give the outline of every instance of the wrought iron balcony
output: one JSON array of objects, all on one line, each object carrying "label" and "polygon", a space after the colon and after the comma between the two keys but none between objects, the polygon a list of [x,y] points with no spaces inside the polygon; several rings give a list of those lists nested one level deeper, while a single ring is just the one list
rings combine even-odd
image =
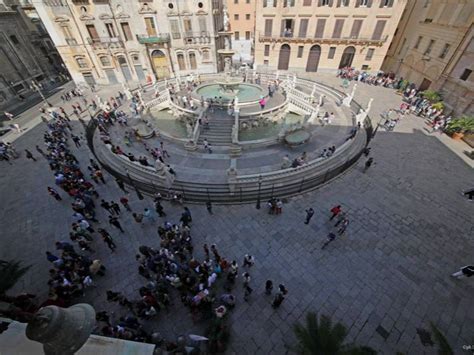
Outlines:
[{"label": "wrought iron balcony", "polygon": [[124,46],[122,41],[117,37],[97,37],[95,38],[88,38],[88,43],[95,49],[120,48]]},{"label": "wrought iron balcony", "polygon": [[144,44],[150,44],[167,43],[170,41],[170,37],[169,33],[159,33],[155,35],[151,35],[145,34],[136,36],[139,43]]},{"label": "wrought iron balcony", "polygon": [[295,35],[294,33],[282,32],[281,34],[277,34],[273,35],[261,33],[258,36],[260,42],[283,43],[281,42],[294,43],[298,43],[302,44],[306,43],[323,44],[333,44],[356,45],[361,45],[382,46],[387,40],[389,36],[385,36],[379,39],[374,39],[367,37],[363,37],[359,36],[355,37],[343,37],[335,38],[329,37],[317,38],[308,36],[302,37]]}]

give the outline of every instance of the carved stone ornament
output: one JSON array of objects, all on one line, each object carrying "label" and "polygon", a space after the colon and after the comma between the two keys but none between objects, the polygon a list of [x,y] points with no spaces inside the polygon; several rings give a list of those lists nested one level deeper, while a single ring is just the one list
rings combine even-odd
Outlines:
[{"label": "carved stone ornament", "polygon": [[123,13],[118,13],[120,14],[116,14],[115,17],[115,18],[120,20],[123,19],[129,19],[130,17],[130,15]]},{"label": "carved stone ornament", "polygon": [[88,15],[90,14],[84,14],[82,15],[78,18],[82,21],[91,21],[95,19],[94,16]]},{"label": "carved stone ornament", "polygon": [[99,17],[100,20],[112,20],[113,18],[114,17],[109,14],[100,14]]},{"label": "carved stone ornament", "polygon": [[144,3],[140,9],[139,12],[141,14],[155,14],[156,12],[156,10],[154,10],[146,3]]},{"label": "carved stone ornament", "polygon": [[57,17],[53,20],[58,23],[63,23],[71,21],[69,19],[65,17],[60,16],[58,17]]}]

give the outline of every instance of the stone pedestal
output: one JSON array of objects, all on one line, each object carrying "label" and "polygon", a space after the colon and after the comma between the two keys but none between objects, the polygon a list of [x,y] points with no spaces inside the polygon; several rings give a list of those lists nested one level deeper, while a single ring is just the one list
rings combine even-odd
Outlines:
[{"label": "stone pedestal", "polygon": [[232,144],[232,146],[230,148],[229,153],[231,157],[237,157],[241,156],[242,148],[237,144]]},{"label": "stone pedestal", "polygon": [[189,141],[184,144],[184,146],[185,150],[190,151],[195,151],[199,148],[198,147],[196,143],[192,141]]}]

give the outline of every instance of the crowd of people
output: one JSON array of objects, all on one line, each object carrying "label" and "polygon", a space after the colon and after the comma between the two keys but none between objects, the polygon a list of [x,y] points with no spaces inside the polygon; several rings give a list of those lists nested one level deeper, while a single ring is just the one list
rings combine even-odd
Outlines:
[{"label": "crowd of people", "polygon": [[379,72],[376,74],[371,74],[365,71],[357,70],[352,67],[343,67],[337,71],[337,76],[343,79],[343,86],[348,86],[348,81],[356,81],[366,83],[372,85],[398,89],[403,81],[403,78],[397,79],[394,73],[390,72],[390,73]]}]

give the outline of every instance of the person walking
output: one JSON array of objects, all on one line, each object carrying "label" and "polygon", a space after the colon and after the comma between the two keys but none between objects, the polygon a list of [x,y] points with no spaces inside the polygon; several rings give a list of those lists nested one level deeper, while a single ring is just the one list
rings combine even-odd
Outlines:
[{"label": "person walking", "polygon": [[51,187],[47,187],[48,193],[56,199],[57,201],[61,201],[62,199],[58,192]]},{"label": "person walking", "polygon": [[127,211],[131,212],[132,210],[130,206],[129,205],[129,200],[125,197],[121,197],[120,200],[120,202],[124,207]]},{"label": "person walking", "polygon": [[474,201],[473,196],[474,198],[474,188],[472,188],[472,189],[464,191],[463,194],[465,197],[466,195],[469,201]]},{"label": "person walking", "polygon": [[115,217],[111,215],[109,215],[109,224],[112,225],[118,229],[123,233],[124,233],[124,231],[117,217]]},{"label": "person walking", "polygon": [[474,274],[474,266],[470,265],[468,265],[463,267],[462,267],[456,272],[451,275],[453,277],[460,279],[468,277],[472,277]]},{"label": "person walking", "polygon": [[275,296],[275,297],[272,303],[272,306],[274,309],[279,308],[280,304],[281,305],[285,298],[281,292],[278,292]]},{"label": "person walking", "polygon": [[247,266],[250,267],[254,265],[255,261],[253,256],[247,254],[244,256],[243,267]]},{"label": "person walking", "polygon": [[80,140],[81,140],[80,137],[73,134],[71,134],[71,137],[76,147],[77,148],[81,147]]},{"label": "person walking", "polygon": [[164,144],[161,140],[160,145],[160,149],[164,158],[169,158],[170,156],[166,149],[164,148]]},{"label": "person walking", "polygon": [[206,203],[206,208],[208,212],[208,213],[212,215],[213,214],[211,201],[209,199]]},{"label": "person walking", "polygon": [[338,230],[338,234],[341,235],[344,233],[349,223],[349,220],[346,218],[345,217],[341,223],[341,225]]},{"label": "person walking", "polygon": [[38,153],[45,158],[47,157],[47,156],[41,148],[37,145],[36,144],[35,148]]},{"label": "person walking", "polygon": [[306,214],[305,222],[303,223],[308,224],[309,224],[310,221],[314,214],[314,209],[310,207],[309,209],[305,210]]},{"label": "person walking", "polygon": [[273,282],[271,280],[267,280],[265,284],[265,292],[268,296],[269,295],[272,293],[273,287]]},{"label": "person walking", "polygon": [[143,214],[139,213],[132,213],[133,219],[134,217],[135,222],[141,225],[142,225],[143,219]]},{"label": "person walking", "polygon": [[110,204],[110,206],[112,210],[117,216],[121,214],[121,210],[119,205],[114,201],[111,201]]},{"label": "person walking", "polygon": [[329,220],[331,221],[342,211],[341,206],[342,205],[337,205],[333,207],[332,207],[330,211],[332,214]]},{"label": "person walking", "polygon": [[114,212],[114,209],[113,211],[112,207],[109,202],[106,201],[102,199],[101,202],[100,206],[110,213],[111,214],[115,213]]},{"label": "person walking", "polygon": [[166,216],[166,212],[165,214],[163,207],[158,199],[155,203],[155,210],[159,217],[164,217]]},{"label": "person walking", "polygon": [[111,236],[105,229],[99,227],[98,232],[101,236],[103,240],[107,245],[113,254],[114,250],[115,252],[116,246]]},{"label": "person walking", "polygon": [[145,208],[143,214],[144,218],[148,220],[151,223],[155,222],[155,220],[154,218],[151,210],[147,208]]},{"label": "person walking", "polygon": [[126,190],[124,182],[120,178],[116,178],[115,180],[117,184],[122,191],[126,193],[128,193],[128,191]]},{"label": "person walking", "polygon": [[373,162],[373,158],[371,157],[366,161],[365,166],[363,171],[364,173],[373,165],[371,164],[375,164]]},{"label": "person walking", "polygon": [[36,159],[31,152],[27,149],[25,149],[26,157],[28,159],[30,159],[36,162],[37,161]]}]

